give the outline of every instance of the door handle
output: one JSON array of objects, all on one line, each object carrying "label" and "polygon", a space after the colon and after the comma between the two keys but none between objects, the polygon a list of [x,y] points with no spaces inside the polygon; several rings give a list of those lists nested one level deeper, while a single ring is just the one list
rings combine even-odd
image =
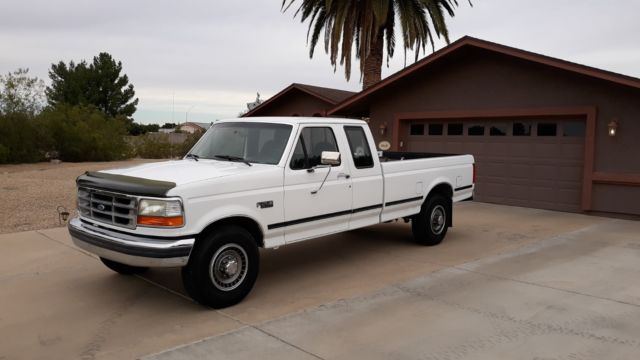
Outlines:
[{"label": "door handle", "polygon": [[349,179],[350,177],[350,175],[345,173],[339,173],[337,176],[337,178],[342,178]]}]

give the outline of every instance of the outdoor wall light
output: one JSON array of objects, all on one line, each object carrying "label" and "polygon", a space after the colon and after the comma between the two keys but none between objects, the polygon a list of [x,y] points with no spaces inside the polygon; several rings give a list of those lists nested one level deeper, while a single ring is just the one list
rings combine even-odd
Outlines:
[{"label": "outdoor wall light", "polygon": [[616,136],[617,132],[618,125],[618,121],[615,119],[613,119],[608,125],[608,134],[611,138],[612,137]]},{"label": "outdoor wall light", "polygon": [[381,136],[384,136],[386,134],[387,130],[387,122],[383,123],[379,126],[379,131]]},{"label": "outdoor wall light", "polygon": [[59,217],[59,224],[62,225],[66,223],[68,219],[70,214],[68,210],[63,206],[58,206],[56,210],[57,210]]}]

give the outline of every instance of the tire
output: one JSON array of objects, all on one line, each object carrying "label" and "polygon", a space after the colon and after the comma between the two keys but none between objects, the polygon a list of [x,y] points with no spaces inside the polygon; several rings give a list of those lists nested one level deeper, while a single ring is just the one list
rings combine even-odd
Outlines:
[{"label": "tire", "polygon": [[446,236],[449,222],[447,218],[451,213],[450,209],[451,201],[446,197],[440,194],[436,194],[429,197],[422,206],[420,212],[412,217],[412,229],[414,238],[417,243],[427,246],[432,246],[440,244]]},{"label": "tire", "polygon": [[104,265],[113,271],[123,275],[128,275],[139,274],[144,272],[148,270],[148,267],[140,267],[124,264],[114,261],[107,259],[101,257],[100,259]]},{"label": "tire", "polygon": [[207,236],[199,240],[192,251],[188,264],[182,268],[182,280],[187,293],[196,301],[203,305],[215,308],[223,308],[239,303],[252,289],[258,275],[259,263],[259,253],[256,241],[248,231],[238,226],[232,225],[215,229]]}]

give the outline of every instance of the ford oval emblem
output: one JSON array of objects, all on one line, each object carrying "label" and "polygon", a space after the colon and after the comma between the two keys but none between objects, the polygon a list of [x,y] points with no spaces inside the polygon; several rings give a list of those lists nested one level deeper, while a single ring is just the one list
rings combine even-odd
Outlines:
[{"label": "ford oval emblem", "polygon": [[104,207],[106,206],[102,204],[98,204],[96,208],[101,211],[104,211],[106,207]]}]

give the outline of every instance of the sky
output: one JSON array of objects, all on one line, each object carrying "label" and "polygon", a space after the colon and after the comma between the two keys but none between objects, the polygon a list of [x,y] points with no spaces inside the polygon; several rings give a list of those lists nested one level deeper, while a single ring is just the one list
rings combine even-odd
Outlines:
[{"label": "sky", "polygon": [[[2,0],[0,4],[0,74],[22,67],[48,82],[48,71],[52,63],[87,60],[105,50],[123,63],[123,72],[127,74],[140,101],[134,120],[143,123],[156,123],[193,121],[204,122],[236,116],[260,93],[262,99],[268,98],[293,82],[357,91],[361,88],[357,64],[348,83],[345,79],[343,69],[334,70],[321,46],[311,60],[306,40],[307,26],[293,16],[296,2],[289,11],[282,13],[280,0],[191,1],[139,0],[22,0],[18,1]],[[640,0],[472,0],[473,7],[464,0],[460,0],[456,15],[447,21],[452,41],[466,35],[640,78],[640,20]],[[406,63],[402,51],[397,49],[395,57],[383,69],[383,78],[402,69]],[[409,52],[406,65],[412,64],[414,56]],[[447,45],[440,39],[436,49]]]}]

